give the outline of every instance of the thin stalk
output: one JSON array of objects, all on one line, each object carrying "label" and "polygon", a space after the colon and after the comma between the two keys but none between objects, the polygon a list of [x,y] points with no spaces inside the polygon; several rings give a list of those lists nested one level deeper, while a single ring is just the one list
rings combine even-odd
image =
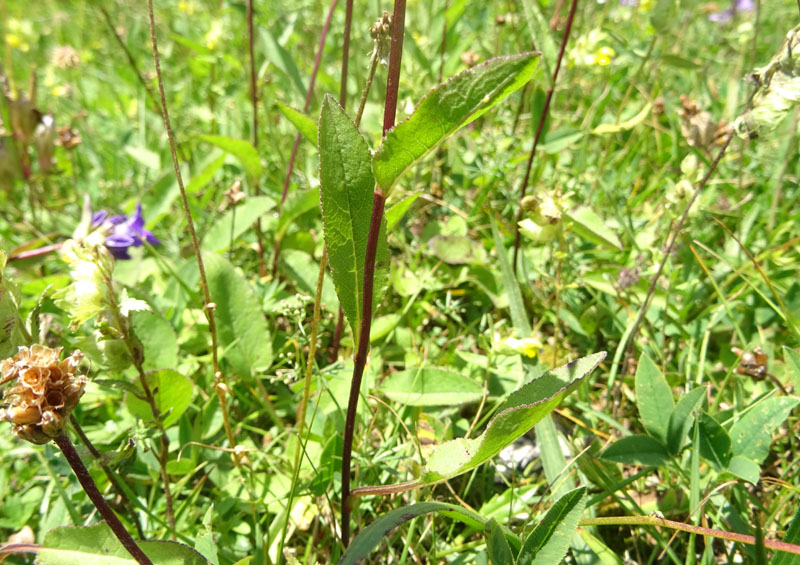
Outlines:
[{"label": "thin stalk", "polygon": [[[258,151],[258,112],[257,108],[258,96],[256,83],[257,79],[255,66],[254,49],[253,10],[253,0],[248,0],[248,9],[247,13],[248,29],[248,37],[250,68],[250,94],[252,109],[252,135],[254,148]],[[263,234],[262,234],[260,218],[257,218],[255,223],[257,242],[257,250],[259,258],[259,272],[262,277],[266,276],[266,266],[264,258]],[[260,191],[258,181],[256,180],[252,189],[256,196]]]},{"label": "thin stalk", "polygon": [[[736,542],[752,545],[756,543],[755,537],[747,535],[715,529],[702,527],[651,516],[619,516],[617,517],[608,517],[588,518],[580,521],[579,527],[606,525],[634,525],[659,526],[690,533]],[[800,545],[777,541],[763,540],[764,545],[768,548],[779,551],[800,555]]]},{"label": "thin stalk", "polygon": [[[303,112],[307,112],[313,97],[313,93],[316,77],[320,66],[323,48],[330,26],[333,13],[338,3],[338,0],[332,0],[320,37],[317,48],[314,65],[306,95]],[[290,182],[297,154],[302,137],[302,133],[298,133],[294,142],[283,186],[281,198],[278,208],[278,218],[282,214],[283,206],[287,197]],[[272,276],[275,277],[277,273],[278,257],[281,243],[280,239],[276,238],[273,250],[273,255]]]},{"label": "thin stalk", "polygon": [[[548,89],[527,163],[526,170],[520,189],[520,202],[525,197],[531,169],[534,156],[543,131],[548,114],[555,87],[576,11],[578,0],[572,0],[569,14],[568,15],[550,87]],[[520,240],[520,236],[519,223],[522,219],[523,209],[520,204],[514,226],[515,232],[513,262],[512,266],[515,274],[517,269],[517,263]]]},{"label": "thin stalk", "polygon": [[[687,219],[692,206],[701,192],[705,187],[718,166],[732,139],[735,134],[731,133],[718,153],[705,176],[693,194],[677,224],[673,230],[672,235],[663,251],[663,257],[655,274],[652,278],[647,293],[638,313],[634,323],[630,331],[623,334],[622,339],[617,349],[609,378],[609,385],[613,384],[621,353],[630,350],[642,321],[647,312],[651,300],[666,263],[670,257],[674,245]],[[608,386],[609,392],[612,387]]]},{"label": "thin stalk", "polygon": [[122,545],[140,565],[153,565],[151,561],[138,546],[103,497],[72,443],[65,433],[61,432],[54,440],[74,472],[83,489]]},{"label": "thin stalk", "polygon": [[[164,85],[158,52],[153,9],[153,0],[147,0],[153,53],[161,102],[162,113],[167,133],[177,182],[181,196],[182,203],[196,258],[203,292],[204,304],[203,310],[207,319],[212,342],[212,358],[215,386],[223,417],[223,422],[229,444],[232,449],[236,445],[231,427],[227,408],[226,395],[228,391],[226,377],[219,371],[218,348],[218,341],[214,313],[216,306],[211,300],[204,264],[200,250],[199,241],[195,230],[178,160],[175,138],[171,127],[166,100]],[[238,457],[234,456],[234,461],[238,464]]]},{"label": "thin stalk", "polygon": [[111,470],[103,459],[100,453],[86,435],[82,429],[74,415],[70,414],[70,421],[71,424],[83,443],[87,448],[95,461],[98,463],[122,502],[125,509],[129,514],[136,528],[139,538],[145,538],[138,515],[136,514],[131,501],[121,486],[116,476]]},{"label": "thin stalk", "polygon": [[346,0],[346,9],[344,29],[344,34],[342,50],[341,75],[340,84],[340,92],[339,103],[344,108],[346,107],[349,55],[350,39],[352,24],[353,0]]},{"label": "thin stalk", "polygon": [[[350,532],[350,517],[354,501],[350,496],[351,464],[355,420],[360,389],[368,352],[372,315],[374,272],[379,233],[384,211],[386,196],[380,188],[376,186],[373,199],[373,204],[365,256],[362,312],[357,350],[354,361],[354,367],[346,416],[342,460],[342,540],[345,547],[349,544]],[[404,31],[404,23],[406,4],[405,0],[396,0],[394,5],[392,38],[385,104],[383,128],[384,135],[395,123]]]}]

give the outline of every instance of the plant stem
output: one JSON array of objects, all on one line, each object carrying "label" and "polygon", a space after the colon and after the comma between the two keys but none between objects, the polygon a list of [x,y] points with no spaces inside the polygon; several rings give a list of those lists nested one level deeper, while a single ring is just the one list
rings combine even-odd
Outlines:
[{"label": "plant stem", "polygon": [[[379,233],[383,216],[386,196],[377,185],[374,192],[372,211],[365,258],[362,312],[357,349],[354,361],[354,367],[346,415],[342,459],[342,540],[345,547],[349,544],[350,530],[350,517],[354,501],[350,496],[351,465],[353,440],[359,393],[368,352],[372,315],[374,272]],[[404,32],[404,23],[406,4],[405,0],[396,0],[394,5],[392,37],[383,126],[384,135],[394,125],[395,121]]]},{"label": "plant stem", "polygon": [[[227,407],[226,396],[228,389],[225,377],[219,370],[218,350],[218,341],[214,313],[216,306],[211,300],[204,264],[187,197],[183,182],[177,155],[176,144],[170,122],[158,52],[153,7],[153,0],[147,0],[152,46],[161,102],[162,113],[167,133],[177,182],[180,192],[185,216],[198,266],[204,300],[203,310],[207,319],[212,342],[212,358],[215,386],[221,409],[225,431],[230,447],[234,448],[236,444],[230,424]],[[234,461],[238,462],[238,457],[234,457]]]},{"label": "plant stem", "polygon": [[339,103],[344,108],[346,107],[349,55],[350,39],[352,24],[353,0],[346,0],[346,9],[342,50],[341,74],[340,83],[340,92]]},{"label": "plant stem", "polygon": [[[307,112],[313,97],[313,92],[316,78],[321,61],[322,53],[326,37],[330,27],[333,13],[339,0],[332,0],[319,40],[313,69],[306,95],[303,112]],[[294,142],[283,186],[281,198],[277,213],[279,218],[282,213],[284,204],[286,199],[296,157],[302,137],[302,133],[298,133]],[[281,243],[280,239],[276,238],[273,250],[272,276],[275,277],[277,273],[278,259]]]},{"label": "plant stem", "polygon": [[74,415],[70,414],[70,421],[71,424],[85,446],[86,446],[93,458],[100,466],[125,507],[136,528],[138,536],[141,538],[145,537],[139,518],[134,509],[132,503],[120,485],[116,476],[111,470],[103,459],[100,453],[85,434]]},{"label": "plant stem", "polygon": [[[247,23],[248,21],[248,35],[250,70],[250,94],[252,110],[252,130],[253,145],[258,153],[258,114],[257,105],[258,101],[257,88],[257,79],[255,66],[254,49],[253,10],[253,0],[248,0]],[[257,242],[257,249],[259,260],[259,273],[262,277],[266,276],[266,266],[264,258],[263,234],[262,234],[260,218],[257,217],[255,227]],[[258,195],[260,191],[257,178],[252,189],[254,194]]]},{"label": "plant stem", "polygon": [[525,197],[533,160],[537,147],[544,129],[555,87],[576,11],[578,0],[572,0],[570,11],[568,15],[550,87],[548,89],[527,163],[526,170],[520,189],[520,204],[514,226],[515,232],[513,262],[514,273],[516,273],[520,236],[519,223],[522,219],[523,209],[521,205],[521,200]]},{"label": "plant stem", "polygon": [[54,440],[73,470],[83,489],[122,545],[140,565],[153,565],[151,561],[138,546],[103,497],[67,435],[62,431]]},{"label": "plant stem", "polygon": [[13,261],[27,259],[45,255],[54,251],[58,251],[62,246],[61,242],[56,244],[49,245],[21,252],[8,258],[9,263]]},{"label": "plant stem", "polygon": [[[621,516],[617,517],[607,517],[589,518],[580,520],[579,527],[606,525],[640,525],[659,526],[690,533],[747,544],[753,545],[757,542],[753,536],[704,527],[696,526],[652,516]],[[764,545],[771,549],[800,555],[800,545],[777,541],[764,540]]]}]

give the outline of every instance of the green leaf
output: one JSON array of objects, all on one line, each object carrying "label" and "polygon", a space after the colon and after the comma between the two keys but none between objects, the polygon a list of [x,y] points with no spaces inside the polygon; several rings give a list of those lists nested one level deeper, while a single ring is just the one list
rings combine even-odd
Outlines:
[{"label": "green leaf", "polygon": [[146,148],[142,147],[126,146],[124,150],[133,160],[146,167],[156,171],[161,170],[161,165],[160,158],[158,154]]},{"label": "green leaf", "polygon": [[[42,565],[137,565],[136,561],[119,542],[108,525],[104,522],[92,526],[84,527],[62,527],[51,530],[46,534],[42,546],[38,549],[36,563]],[[155,565],[207,565],[208,561],[193,549],[181,543],[170,541],[142,541],[136,543]]]},{"label": "green leaf", "polygon": [[643,122],[651,113],[653,104],[648,102],[638,113],[629,119],[624,121],[612,124],[600,124],[590,132],[593,134],[600,135],[616,133],[629,130]]},{"label": "green leaf", "polygon": [[248,283],[241,277],[227,260],[217,254],[209,253],[204,255],[211,301],[216,304],[215,317],[220,344],[224,349],[224,357],[240,376],[250,376],[252,372],[266,369],[272,363],[272,349],[271,338],[261,306]]},{"label": "green leaf", "polygon": [[7,260],[7,254],[4,250],[0,250],[0,359],[16,355],[18,346],[27,344],[23,331],[22,320],[18,311],[18,306],[20,299],[20,294],[17,286],[8,279],[4,273]]},{"label": "green leaf", "polygon": [[756,462],[746,457],[738,455],[734,455],[730,460],[726,471],[749,482],[754,485],[758,483],[760,477],[761,471],[760,465]]},{"label": "green leaf", "polygon": [[430,483],[458,475],[474,468],[488,460],[525,433],[546,416],[569,394],[579,385],[582,381],[606,356],[605,351],[581,358],[566,365],[554,369],[525,385],[510,395],[506,402],[500,407],[496,416],[490,421],[486,430],[481,436],[473,439],[461,438],[444,443],[435,448],[427,462],[427,466],[422,478],[423,482]]},{"label": "green leaf", "polygon": [[731,447],[733,455],[741,455],[761,464],[767,456],[774,432],[788,417],[791,412],[800,402],[800,398],[792,397],[777,397],[773,396],[762,400],[753,405],[749,409],[731,428],[729,434],[732,442]]},{"label": "green leaf", "polygon": [[434,367],[423,367],[425,368],[409,369],[391,374],[379,387],[382,392],[393,401],[410,406],[447,406],[464,404],[479,401],[483,395],[483,388],[470,379],[456,372]]},{"label": "green leaf", "polygon": [[200,139],[216,146],[233,155],[239,162],[242,166],[251,182],[256,183],[259,181],[262,171],[261,161],[256,150],[250,142],[217,135],[200,135]]},{"label": "green leaf", "polygon": [[265,213],[275,207],[276,203],[274,199],[268,196],[247,197],[244,203],[226,212],[222,217],[215,221],[203,239],[202,246],[203,251],[221,251],[225,249],[240,236],[252,227],[255,221]]},{"label": "green leaf", "polygon": [[[624,562],[618,557],[616,553],[607,546],[605,542],[592,535],[587,529],[580,529],[578,532],[581,538],[596,556],[598,560],[597,562],[606,565],[624,565]],[[591,563],[594,561],[590,560],[587,562]]]},{"label": "green leaf", "polygon": [[137,311],[130,314],[132,324],[137,337],[144,347],[144,361],[143,366],[146,371],[175,367],[178,363],[178,346],[177,337],[174,330],[170,324],[160,313],[148,311]]},{"label": "green leaf", "polygon": [[306,139],[316,145],[318,141],[318,127],[312,118],[297,110],[278,101],[277,100],[276,104],[285,117],[291,122]]},{"label": "green leaf", "polygon": [[478,243],[466,236],[458,235],[436,235],[429,240],[428,244],[430,249],[437,258],[448,264],[453,265],[481,263],[485,263],[486,257],[486,253],[483,247]]},{"label": "green leaf", "polygon": [[387,132],[373,159],[373,168],[378,185],[388,193],[403,173],[434,149],[450,135],[494,106],[531,79],[537,66],[539,53],[526,53],[517,55],[492,59],[459,74],[429,92],[420,102],[410,117]]},{"label": "green leaf", "polygon": [[[171,369],[163,369],[147,376],[147,382],[153,394],[156,406],[162,416],[162,425],[166,428],[174,424],[186,410],[191,403],[193,388],[192,380]],[[155,418],[150,406],[146,401],[129,392],[126,396],[126,404],[132,414],[147,422],[152,422]]]},{"label": "green leaf", "polygon": [[694,421],[694,412],[705,396],[708,391],[708,387],[702,386],[693,389],[681,397],[669,417],[667,428],[667,440],[666,444],[669,452],[673,455],[677,455],[680,451]]},{"label": "green leaf", "polygon": [[523,544],[516,565],[547,565],[561,563],[566,554],[577,531],[579,522],[586,505],[585,487],[581,487],[565,494],[550,508],[543,519],[530,534]]},{"label": "green leaf", "polygon": [[[361,531],[351,542],[341,559],[338,565],[354,565],[362,562],[367,559],[372,550],[382,542],[394,528],[416,517],[435,512],[465,524],[481,531],[488,520],[476,512],[455,505],[439,502],[423,502],[408,506],[397,508],[380,517]],[[518,537],[503,527],[503,532],[511,547],[518,549],[521,545]]]},{"label": "green leaf", "polygon": [[578,235],[591,242],[601,245],[608,246],[621,250],[623,249],[622,245],[618,237],[592,209],[586,206],[582,206],[575,209],[565,212],[572,222],[572,228]]},{"label": "green leaf", "polygon": [[213,514],[213,506],[210,506],[204,515],[202,522],[203,527],[197,535],[195,539],[195,549],[200,553],[213,565],[219,565],[219,560],[217,548],[214,538],[214,533],[211,526]]},{"label": "green leaf", "polygon": [[668,416],[674,408],[674,403],[671,390],[660,370],[648,356],[644,354],[640,356],[635,378],[635,387],[636,401],[640,416],[640,421],[649,435],[665,446],[666,442],[668,423]]},{"label": "green leaf", "polygon": [[[319,126],[320,177],[320,195],[323,219],[324,235],[334,282],[341,306],[351,325],[357,342],[362,312],[366,248],[372,212],[375,182],[370,166],[370,151],[362,136],[333,97],[325,95]],[[382,219],[378,242],[374,275],[373,313],[388,281],[388,263],[389,259],[385,219]]]},{"label": "green leaf", "polygon": [[557,52],[557,45],[551,34],[549,22],[539,8],[538,0],[523,0],[522,4],[524,13],[532,41],[536,49],[541,50],[543,54],[543,64],[549,80],[552,76],[551,65],[555,63]]},{"label": "green leaf", "polygon": [[487,523],[484,529],[484,533],[487,538],[487,547],[489,558],[489,563],[496,565],[506,565],[514,563],[514,559],[510,545],[500,525],[494,518],[490,518]]},{"label": "green leaf", "polygon": [[260,35],[265,49],[266,59],[274,65],[290,78],[300,96],[305,97],[307,89],[304,84],[298,68],[290,53],[286,50],[264,26],[260,26]]},{"label": "green leaf", "polygon": [[[791,544],[800,545],[800,508],[798,508],[786,532],[782,541]],[[770,562],[770,565],[800,565],[800,555],[777,551]]]},{"label": "green leaf", "polygon": [[699,446],[701,455],[713,464],[718,471],[722,471],[726,469],[731,458],[731,441],[730,437],[724,428],[711,416],[704,411],[697,420],[699,427]]},{"label": "green leaf", "polygon": [[372,323],[370,331],[370,343],[376,343],[385,337],[397,326],[401,319],[400,314],[392,313],[375,318]]},{"label": "green leaf", "polygon": [[619,463],[631,465],[662,466],[669,462],[669,456],[663,444],[657,440],[649,436],[641,435],[632,435],[617,440],[601,453],[601,457],[605,459]]},{"label": "green leaf", "polygon": [[421,190],[402,199],[386,210],[385,215],[387,226],[387,233],[392,231],[412,205],[422,193]]},{"label": "green leaf", "polygon": [[785,362],[790,373],[790,377],[795,391],[800,391],[800,351],[790,349],[784,345],[783,349]]},{"label": "green leaf", "polygon": [[212,180],[214,176],[223,165],[227,155],[223,153],[216,158],[207,163],[200,173],[193,175],[186,187],[186,192],[189,194],[194,194],[202,189]]}]

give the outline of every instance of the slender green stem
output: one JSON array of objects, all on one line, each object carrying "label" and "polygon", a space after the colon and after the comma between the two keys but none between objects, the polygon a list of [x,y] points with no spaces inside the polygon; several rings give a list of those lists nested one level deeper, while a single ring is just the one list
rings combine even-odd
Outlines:
[{"label": "slender green stem", "polygon": [[[525,196],[532,166],[533,159],[547,120],[550,105],[568,40],[577,7],[578,0],[572,0],[569,14],[566,23],[550,86],[548,89],[535,134],[533,143],[526,166],[526,171],[521,184],[520,193],[520,202]],[[519,228],[519,223],[522,219],[523,209],[520,203],[515,223],[515,234],[513,260],[512,266],[515,274],[517,267],[517,260],[521,234]]]},{"label": "slender green stem", "polygon": [[[250,71],[250,94],[252,110],[252,130],[253,146],[258,152],[258,111],[257,107],[258,103],[257,80],[254,51],[253,6],[253,0],[248,0],[247,23],[248,21],[248,36]],[[259,272],[262,277],[266,275],[266,267],[264,256],[263,236],[261,228],[260,218],[257,218],[255,228],[257,240],[257,249],[259,260]],[[252,188],[254,194],[260,194],[259,185],[256,178],[255,184]]]},{"label": "slender green stem", "polygon": [[153,565],[151,561],[138,546],[103,497],[67,435],[62,432],[53,440],[62,452],[75,474],[82,487],[100,514],[104,519],[122,545],[140,565]]},{"label": "slender green stem", "polygon": [[[606,525],[634,525],[657,526],[669,528],[675,530],[752,545],[756,543],[755,537],[747,535],[715,529],[702,527],[651,516],[620,516],[616,517],[607,517],[589,518],[580,520],[579,527]],[[764,540],[764,545],[768,548],[789,553],[800,555],[800,545],[777,541]]]},{"label": "slender green stem", "polygon": [[[219,369],[218,351],[218,341],[214,313],[216,306],[211,300],[209,288],[199,243],[189,206],[187,194],[184,185],[177,154],[175,138],[171,127],[158,51],[153,8],[153,0],[147,0],[149,18],[154,61],[160,94],[162,114],[169,142],[173,164],[180,193],[183,207],[194,250],[199,271],[204,300],[203,310],[208,321],[212,344],[212,358],[215,386],[219,401],[223,418],[223,422],[229,444],[232,449],[236,444],[230,424],[226,396],[228,389],[226,379]],[[238,463],[238,456],[233,459]]]}]

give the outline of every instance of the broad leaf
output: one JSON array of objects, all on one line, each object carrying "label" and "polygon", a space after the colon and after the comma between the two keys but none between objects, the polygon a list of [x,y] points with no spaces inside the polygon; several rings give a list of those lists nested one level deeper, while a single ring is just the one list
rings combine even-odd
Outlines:
[{"label": "broad leaf", "polygon": [[[136,561],[119,542],[107,524],[103,522],[92,526],[84,527],[62,527],[51,530],[46,534],[42,546],[38,549],[36,562],[41,565],[136,565]],[[181,543],[170,541],[144,541],[136,543],[155,565],[207,565],[208,561],[193,549]]]},{"label": "broad leaf", "polygon": [[143,345],[145,357],[143,367],[147,371],[177,366],[179,350],[177,338],[174,330],[167,320],[158,312],[144,311],[137,311],[130,314],[131,320],[137,337]]},{"label": "broad leaf", "polygon": [[193,175],[190,180],[186,185],[186,192],[189,194],[194,194],[204,188],[212,180],[214,176],[223,165],[226,158],[226,153],[220,153],[218,157],[208,162],[199,173]]},{"label": "broad leaf", "polygon": [[429,240],[428,245],[433,254],[439,259],[448,264],[455,265],[465,264],[484,263],[486,259],[486,254],[484,248],[478,243],[466,236],[458,235],[436,235]]},{"label": "broad leaf", "polygon": [[668,424],[668,418],[674,407],[674,403],[671,390],[660,370],[647,355],[643,354],[640,357],[635,377],[635,385],[636,401],[642,425],[650,436],[658,440],[662,445],[666,444]]},{"label": "broad leaf", "polygon": [[669,417],[667,429],[667,447],[671,455],[677,455],[680,451],[694,421],[694,412],[703,399],[708,390],[707,386],[701,386],[688,392],[681,397]]},{"label": "broad leaf", "polygon": [[[439,502],[422,502],[405,507],[397,508],[382,516],[361,531],[351,542],[341,559],[338,565],[354,565],[363,562],[377,545],[378,546],[394,528],[416,517],[435,512],[465,524],[475,529],[482,530],[488,520],[476,512],[455,505]],[[514,549],[518,549],[521,544],[519,538],[506,529],[502,528],[507,540]]]},{"label": "broad leaf", "polygon": [[[319,126],[320,180],[320,196],[322,208],[324,235],[335,286],[342,308],[350,323],[357,341],[362,312],[364,275],[366,250],[373,203],[375,182],[370,166],[371,155],[368,146],[342,108],[330,95],[325,95]],[[386,236],[386,224],[384,219],[380,228],[374,275],[373,312],[387,283],[389,258]]]},{"label": "broad leaf", "polygon": [[203,251],[222,251],[253,225],[257,219],[276,205],[275,200],[268,196],[256,196],[247,198],[242,205],[236,207],[226,212],[222,217],[215,221],[203,239],[202,247]]},{"label": "broad leaf", "polygon": [[276,104],[285,117],[291,122],[306,139],[316,145],[318,140],[318,127],[314,120],[305,114],[297,110],[278,101]]},{"label": "broad leaf", "polygon": [[444,443],[435,448],[427,462],[422,478],[422,482],[431,483],[458,475],[476,467],[494,456],[529,430],[546,416],[569,394],[579,385],[582,381],[606,356],[606,352],[600,352],[579,359],[561,367],[556,368],[523,386],[512,394],[500,408],[497,415],[489,422],[487,429],[481,436],[473,439],[462,438]]},{"label": "broad leaf", "polygon": [[800,402],[800,398],[792,397],[778,397],[773,396],[760,401],[750,407],[748,411],[730,428],[731,447],[733,455],[740,455],[759,463],[763,462],[769,453],[769,449],[775,430],[784,422],[791,412]]},{"label": "broad leaf", "polygon": [[500,525],[494,518],[490,518],[487,523],[484,532],[487,537],[487,547],[489,558],[489,562],[493,565],[507,565],[515,562],[510,545]]},{"label": "broad leaf", "polygon": [[387,232],[391,232],[422,192],[420,191],[410,195],[397,202],[385,211],[385,215],[387,226]]},{"label": "broad leaf", "polygon": [[785,346],[783,347],[784,357],[791,381],[793,384],[795,391],[800,391],[800,350],[793,350]]},{"label": "broad leaf", "polygon": [[754,485],[758,483],[760,477],[761,471],[760,465],[756,462],[746,457],[740,455],[736,455],[730,458],[728,465],[727,472],[732,474],[749,482]]},{"label": "broad leaf", "polygon": [[209,253],[204,255],[208,282],[212,302],[216,304],[215,317],[220,344],[224,351],[224,357],[240,376],[250,376],[252,372],[267,368],[272,363],[272,351],[271,338],[261,306],[248,283],[240,276],[229,262],[219,255]]},{"label": "broad leaf", "polygon": [[712,463],[718,471],[722,471],[726,469],[731,458],[731,441],[730,437],[726,431],[713,417],[706,413],[702,413],[697,420],[699,427],[699,446],[701,455]]},{"label": "broad leaf", "polygon": [[663,444],[657,440],[649,436],[641,435],[632,435],[617,440],[601,453],[601,457],[605,459],[619,463],[631,465],[661,466],[666,464],[669,460],[669,456]]},{"label": "broad leaf", "polygon": [[622,251],[622,245],[616,233],[609,228],[600,216],[595,213],[589,206],[581,206],[575,209],[567,211],[566,214],[572,222],[572,229],[580,236],[589,241],[599,245],[609,246]]},{"label": "broad leaf", "polygon": [[262,170],[261,162],[258,153],[251,143],[247,141],[216,135],[200,135],[201,139],[216,146],[233,155],[239,162],[242,166],[251,182],[257,183],[260,178]]},{"label": "broad leaf", "polygon": [[426,367],[415,369],[409,369],[391,374],[380,386],[380,390],[393,401],[410,406],[450,406],[479,401],[483,395],[483,388],[467,377],[456,372],[434,367]]},{"label": "broad leaf", "polygon": [[381,145],[373,158],[373,168],[378,185],[388,193],[403,173],[433,150],[450,135],[487,111],[530,80],[536,69],[539,53],[531,53],[495,58],[460,73],[431,91],[422,99],[410,117],[387,132]]},{"label": "broad leaf", "polygon": [[[191,403],[193,390],[193,385],[190,379],[171,369],[163,369],[147,376],[147,382],[153,394],[156,406],[160,412],[163,427],[167,428],[174,424],[186,410]],[[154,415],[149,403],[133,394],[127,393],[126,398],[126,403],[130,412],[146,422],[154,421]]]},{"label": "broad leaf", "polygon": [[565,494],[549,509],[544,518],[528,536],[523,545],[517,561],[517,565],[546,565],[560,563],[566,554],[577,531],[578,525],[586,504],[585,487],[581,487]]}]

